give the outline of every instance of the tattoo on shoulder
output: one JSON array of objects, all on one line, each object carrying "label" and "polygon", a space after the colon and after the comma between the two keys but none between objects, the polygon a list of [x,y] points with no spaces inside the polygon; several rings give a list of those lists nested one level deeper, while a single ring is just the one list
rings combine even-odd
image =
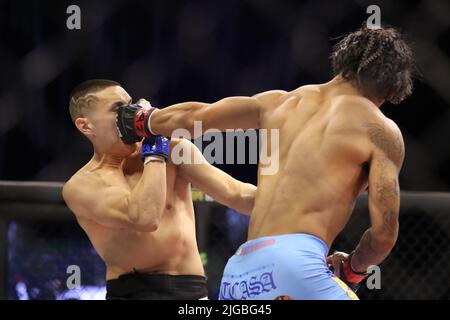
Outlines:
[{"label": "tattoo on shoulder", "polygon": [[365,126],[367,129],[368,134],[371,141],[386,154],[387,157],[398,166],[400,166],[403,160],[404,154],[404,145],[400,133],[397,132],[393,133],[392,130],[387,129],[385,123],[366,123]]}]

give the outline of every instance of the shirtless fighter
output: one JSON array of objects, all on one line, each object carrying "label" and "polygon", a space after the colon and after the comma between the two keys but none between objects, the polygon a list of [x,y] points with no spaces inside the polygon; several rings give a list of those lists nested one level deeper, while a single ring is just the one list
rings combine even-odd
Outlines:
[{"label": "shirtless fighter", "polygon": [[[209,164],[192,143],[186,140],[172,140],[159,136],[150,136],[142,142],[128,141],[126,145],[119,137],[116,125],[117,110],[131,103],[130,95],[117,83],[107,80],[90,80],[76,87],[71,94],[70,113],[75,125],[93,144],[94,152],[93,158],[67,182],[63,189],[63,197],[106,265],[107,299],[199,299],[207,297],[206,279],[196,243],[194,214],[190,183],[206,192],[219,202],[240,212],[250,214],[254,204],[255,186],[242,183]],[[169,148],[179,145],[198,158],[196,162],[174,165],[169,156]],[[139,99],[139,106],[134,104],[135,109],[151,107],[147,101]]]},{"label": "shirtless fighter", "polygon": [[[273,175],[262,175],[259,170],[258,188],[249,228],[248,239],[229,260],[224,271],[220,295],[222,299],[357,299],[356,295],[341,279],[352,287],[365,279],[368,266],[380,264],[389,254],[397,241],[400,198],[398,177],[404,158],[404,144],[400,130],[395,123],[383,115],[380,108],[384,102],[398,103],[412,93],[414,64],[412,52],[400,33],[392,28],[369,29],[364,27],[344,37],[335,47],[331,57],[335,76],[330,82],[318,85],[302,86],[290,92],[280,91],[269,91],[250,97],[229,97],[212,104],[193,102],[182,103],[160,110],[151,109],[135,122],[135,133],[144,136],[150,133],[168,135],[177,128],[186,128],[194,135],[194,121],[202,121],[202,129],[262,128],[279,130],[280,145],[270,147],[279,149],[279,171]],[[371,226],[363,235],[355,250],[351,254],[337,253],[328,258],[328,263],[333,265],[337,277],[329,270],[326,257],[335,238],[343,230],[353,210],[356,198],[368,187]],[[121,117],[132,114],[132,110],[125,108]],[[131,134],[130,126],[122,129],[124,135]]]}]

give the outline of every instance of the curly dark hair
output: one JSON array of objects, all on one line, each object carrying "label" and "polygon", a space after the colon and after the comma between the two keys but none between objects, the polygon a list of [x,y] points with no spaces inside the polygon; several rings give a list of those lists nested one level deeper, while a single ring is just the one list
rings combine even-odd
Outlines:
[{"label": "curly dark hair", "polygon": [[412,50],[402,34],[396,29],[392,27],[385,27],[374,29],[367,28],[365,23],[362,28],[345,36],[334,46],[331,59],[334,75],[340,75],[345,79],[356,85],[363,95],[369,98],[381,99],[393,103],[398,104],[413,92],[413,79],[416,74],[416,69]]}]

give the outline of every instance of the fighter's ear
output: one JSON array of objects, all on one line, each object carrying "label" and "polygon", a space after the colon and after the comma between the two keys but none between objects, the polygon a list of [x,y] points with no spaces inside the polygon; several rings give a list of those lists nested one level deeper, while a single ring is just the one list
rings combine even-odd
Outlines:
[{"label": "fighter's ear", "polygon": [[88,118],[82,117],[80,117],[75,120],[75,125],[80,132],[87,136],[92,136],[94,135],[93,128],[94,127],[90,120]]}]

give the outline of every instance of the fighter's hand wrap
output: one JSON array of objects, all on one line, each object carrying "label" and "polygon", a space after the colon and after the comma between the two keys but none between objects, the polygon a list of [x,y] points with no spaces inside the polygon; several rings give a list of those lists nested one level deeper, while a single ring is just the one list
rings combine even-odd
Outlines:
[{"label": "fighter's hand wrap", "polygon": [[351,252],[348,256],[341,261],[340,274],[339,278],[342,280],[355,292],[358,290],[362,282],[368,277],[368,273],[362,273],[354,271],[351,265],[351,259],[353,256],[354,252]]},{"label": "fighter's hand wrap", "polygon": [[144,108],[137,104],[132,104],[118,108],[116,122],[119,135],[125,144],[132,144],[138,142],[142,140],[142,138],[150,136],[151,132],[148,124],[151,114],[157,109],[153,107],[148,108]]},{"label": "fighter's hand wrap", "polygon": [[170,153],[170,138],[162,136],[158,136],[150,135],[143,140],[141,150],[142,158],[146,164],[148,159],[159,159],[163,161],[167,161]]}]

